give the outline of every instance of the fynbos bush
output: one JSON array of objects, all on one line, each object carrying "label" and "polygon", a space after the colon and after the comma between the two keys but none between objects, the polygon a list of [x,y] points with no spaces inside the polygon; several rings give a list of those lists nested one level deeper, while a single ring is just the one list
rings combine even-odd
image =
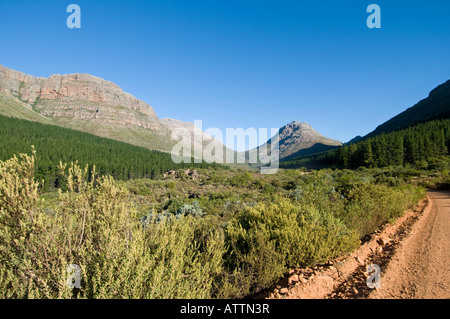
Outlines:
[{"label": "fynbos bush", "polygon": [[[124,183],[119,183],[109,176],[98,176],[95,168],[81,167],[76,163],[69,166],[60,164],[60,171],[66,182],[63,190],[49,197],[52,201],[51,206],[39,197],[40,184],[33,179],[36,159],[34,149],[31,156],[23,154],[0,164],[0,298],[237,298],[249,296],[269,286],[285,274],[290,267],[313,265],[342,255],[357,247],[360,237],[373,231],[383,223],[394,219],[424,196],[423,189],[402,183],[385,185],[382,179],[366,178],[366,172],[355,173],[347,171],[338,178],[331,170],[296,176],[294,181],[289,181],[283,194],[268,194],[261,191],[262,199],[255,195],[247,198],[227,189],[210,193],[207,200],[199,196],[197,201],[187,204],[187,197],[175,197],[169,200],[162,192],[159,205],[143,218],[141,213],[149,210],[139,210],[133,196],[143,196],[130,193]],[[67,284],[69,265],[76,265],[80,271],[80,287]],[[233,180],[241,191],[253,180],[248,173]],[[282,177],[275,176],[262,183],[283,191]],[[215,203],[222,214],[210,214],[211,202]]]},{"label": "fynbos bush", "polygon": [[[67,192],[60,191],[60,203],[50,215],[38,200],[37,185],[33,178],[35,156],[21,155],[21,160],[14,158],[0,165],[0,296],[4,298],[209,298],[215,289],[213,278],[220,273],[224,246],[218,234],[211,232],[208,242],[199,249],[195,236],[195,225],[191,217],[181,218],[177,222],[165,221],[158,223],[149,223],[144,230],[138,219],[136,209],[127,201],[128,191],[109,177],[96,178],[95,169],[88,175],[88,168],[82,169],[73,163],[67,171],[65,166],[60,166],[67,180]],[[70,264],[79,265],[81,272],[81,288],[73,289],[67,285],[67,269]]]}]

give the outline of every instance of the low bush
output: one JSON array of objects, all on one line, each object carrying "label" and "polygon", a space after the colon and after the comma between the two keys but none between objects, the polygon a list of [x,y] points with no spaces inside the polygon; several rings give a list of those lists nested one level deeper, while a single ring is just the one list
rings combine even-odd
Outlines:
[{"label": "low bush", "polygon": [[[132,183],[118,182],[109,176],[98,176],[95,169],[82,168],[76,163],[68,166],[60,164],[60,174],[65,181],[63,190],[40,197],[40,185],[35,180],[35,152],[30,156],[24,154],[0,163],[0,298],[238,298],[247,297],[273,284],[287,272],[288,268],[315,265],[343,255],[358,246],[360,238],[378,228],[382,223],[393,220],[424,197],[424,189],[397,180],[393,169],[386,172],[363,169],[356,171],[283,172],[259,182],[258,191],[247,187],[256,180],[246,172],[227,172],[230,181],[236,182],[237,190],[228,185],[212,190],[212,185],[207,185],[207,191],[199,191],[194,201],[183,189],[186,184],[195,188],[194,181],[178,181],[185,184],[166,184],[173,182],[140,180]],[[67,281],[71,278],[70,265],[79,265],[82,285],[74,289]],[[435,178],[448,178],[448,172]],[[219,172],[211,170],[221,180]]]},{"label": "low bush", "polygon": [[[137,212],[127,199],[128,192],[123,185],[119,185],[110,177],[97,178],[94,169],[91,179],[87,178],[88,168],[82,169],[73,163],[66,173],[68,192],[60,192],[60,203],[55,210],[47,211],[39,200],[37,192],[38,184],[33,180],[34,156],[22,155],[20,160],[16,158],[0,164],[0,298],[209,298],[216,289],[214,277],[221,273],[222,259],[225,249],[218,232],[212,232],[205,244],[201,245],[196,241],[196,221],[190,217],[181,217],[178,221],[168,220],[159,223],[153,222],[143,228],[137,217]],[[81,287],[72,289],[67,283],[69,265],[79,265],[81,272]],[[61,171],[66,171],[66,166],[61,166]]]}]

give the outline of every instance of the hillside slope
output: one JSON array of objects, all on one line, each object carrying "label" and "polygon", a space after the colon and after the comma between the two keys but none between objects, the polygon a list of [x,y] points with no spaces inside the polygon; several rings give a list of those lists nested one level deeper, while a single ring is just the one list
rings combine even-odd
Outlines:
[{"label": "hillside slope", "polygon": [[52,124],[52,120],[32,110],[31,106],[16,99],[5,96],[0,94],[0,115],[8,116],[9,117],[13,117],[39,122],[45,124]]},{"label": "hillside slope", "polygon": [[420,122],[432,121],[430,120],[450,118],[450,79],[448,81],[440,85],[431,91],[428,97],[422,100],[413,106],[382,124],[377,127],[373,132],[369,133],[366,137],[371,137],[382,133],[386,133],[404,128]]}]

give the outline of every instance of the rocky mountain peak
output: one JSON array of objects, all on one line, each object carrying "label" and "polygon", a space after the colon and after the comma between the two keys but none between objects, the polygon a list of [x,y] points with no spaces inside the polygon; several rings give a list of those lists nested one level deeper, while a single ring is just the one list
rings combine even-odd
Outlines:
[{"label": "rocky mountain peak", "polygon": [[[328,138],[322,135],[310,126],[312,125],[305,122],[296,121],[292,121],[279,129],[278,137],[279,139],[279,154],[281,159],[294,156],[307,155],[309,150],[315,151],[328,148],[343,145],[340,141]],[[267,143],[271,144],[273,139],[272,137]]]},{"label": "rocky mountain peak", "polygon": [[316,132],[308,123],[304,122],[297,121],[293,121],[280,128],[280,138],[285,135],[288,136],[293,136],[291,135],[299,136],[303,134],[305,132]]}]

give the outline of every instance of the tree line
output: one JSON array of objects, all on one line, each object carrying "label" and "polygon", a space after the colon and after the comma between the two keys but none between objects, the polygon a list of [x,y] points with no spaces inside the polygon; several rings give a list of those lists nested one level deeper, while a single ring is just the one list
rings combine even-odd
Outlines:
[{"label": "tree line", "polygon": [[347,144],[332,151],[292,160],[281,163],[280,167],[289,168],[301,166],[309,166],[313,164],[320,165],[335,165],[342,168],[374,167],[397,166],[403,166],[407,164],[416,165],[433,159],[448,153],[450,142],[450,119],[432,121],[415,125],[401,130],[388,133],[383,133],[376,136],[364,139],[356,143]]},{"label": "tree line", "polygon": [[417,164],[422,161],[427,161],[447,153],[450,140],[450,119],[429,122],[413,126],[409,128],[385,134],[383,133],[374,137],[366,139],[357,143],[343,146],[338,149],[334,152],[333,156],[338,165],[348,168],[367,167],[401,166],[405,164]]},{"label": "tree line", "polygon": [[197,163],[199,164],[185,163],[177,164],[173,162],[170,154],[152,150],[74,130],[52,125],[48,125],[10,117],[0,116],[0,160],[11,158],[14,154],[31,152],[31,145],[34,145],[37,152],[37,160],[36,179],[45,181],[45,189],[57,188],[62,186],[62,178],[58,172],[58,162],[69,163],[77,161],[82,166],[87,164],[95,166],[97,172],[101,175],[112,175],[115,179],[124,180],[142,178],[157,178],[167,171],[192,167],[202,168],[207,167],[217,167],[222,165],[217,164]]}]

